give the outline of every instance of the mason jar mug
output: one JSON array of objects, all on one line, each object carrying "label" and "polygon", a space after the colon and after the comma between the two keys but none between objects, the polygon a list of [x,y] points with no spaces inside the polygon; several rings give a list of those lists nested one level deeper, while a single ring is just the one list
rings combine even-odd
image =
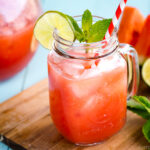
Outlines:
[{"label": "mason jar mug", "polygon": [[[63,136],[70,141],[78,145],[90,145],[98,143],[107,139],[119,131],[124,126],[126,119],[126,103],[128,98],[136,93],[139,80],[138,58],[135,49],[129,45],[119,43],[116,34],[115,30],[113,34],[110,38],[94,43],[80,43],[67,41],[54,32],[54,42],[53,47],[48,56],[48,66],[49,88],[50,110],[51,116],[56,127]],[[80,16],[74,19],[81,20]],[[98,17],[94,17],[95,20],[101,19]]]}]

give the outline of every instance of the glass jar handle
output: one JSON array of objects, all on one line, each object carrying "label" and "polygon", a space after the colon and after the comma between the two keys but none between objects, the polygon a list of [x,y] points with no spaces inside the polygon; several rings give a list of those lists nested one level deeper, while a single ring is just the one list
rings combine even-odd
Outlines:
[{"label": "glass jar handle", "polygon": [[119,44],[119,52],[125,59],[127,63],[127,67],[128,81],[128,95],[127,99],[128,99],[132,96],[135,95],[138,89],[139,81],[139,69],[138,56],[135,49],[131,46],[127,44]]}]

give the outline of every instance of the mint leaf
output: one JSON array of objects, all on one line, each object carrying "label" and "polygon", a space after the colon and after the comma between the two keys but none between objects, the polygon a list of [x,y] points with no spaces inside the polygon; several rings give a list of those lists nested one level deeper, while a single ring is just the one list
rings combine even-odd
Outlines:
[{"label": "mint leaf", "polygon": [[146,110],[142,110],[134,108],[128,107],[128,110],[133,111],[131,112],[135,113],[143,118],[147,120],[150,119],[150,115]]},{"label": "mint leaf", "polygon": [[127,101],[127,107],[132,108],[139,110],[145,110],[145,107],[133,99],[131,97],[131,99]]},{"label": "mint leaf", "polygon": [[88,10],[85,10],[82,16],[82,27],[85,38],[86,42],[87,40],[87,38],[89,34],[91,26],[92,26],[92,23],[93,21],[91,12],[87,9]]},{"label": "mint leaf", "polygon": [[[148,119],[146,120],[150,119],[150,114],[144,106],[134,99],[132,98],[128,101],[127,102],[127,106],[128,110],[129,110],[137,114],[145,119]],[[135,97],[134,95],[133,97]],[[138,97],[137,95],[136,97]]]},{"label": "mint leaf", "polygon": [[101,41],[104,37],[107,30],[110,24],[112,19],[102,19],[104,20],[100,20],[93,24],[90,30],[90,31],[87,42],[96,42]]},{"label": "mint leaf", "polygon": [[144,125],[142,129],[142,131],[145,137],[150,144],[150,120],[148,120]]},{"label": "mint leaf", "polygon": [[149,120],[144,124],[144,126],[142,127],[142,131],[144,135],[148,142],[150,142],[150,102],[146,97],[142,96],[133,96],[132,99],[131,99],[127,102],[127,106],[128,110],[129,110],[137,114],[145,119]]},{"label": "mint leaf", "polygon": [[135,100],[145,108],[148,112],[149,114],[150,112],[150,102],[146,97],[142,96],[133,96],[134,101]]},{"label": "mint leaf", "polygon": [[74,32],[75,36],[75,38],[81,42],[84,41],[84,35],[80,27],[79,28],[77,21],[76,23],[76,19],[75,21],[74,18],[68,15],[67,16],[68,18],[71,26]]},{"label": "mint leaf", "polygon": [[145,119],[148,119],[146,120],[150,119],[150,113],[148,113],[144,106],[137,102],[133,99],[129,99],[131,100],[127,101],[127,106],[128,110],[129,110],[137,114]]}]

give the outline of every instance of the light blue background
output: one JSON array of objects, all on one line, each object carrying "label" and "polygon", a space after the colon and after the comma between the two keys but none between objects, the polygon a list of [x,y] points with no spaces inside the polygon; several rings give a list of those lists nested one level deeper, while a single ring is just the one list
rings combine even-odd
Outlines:
[{"label": "light blue background", "polygon": [[[47,77],[47,63],[46,65],[48,51],[43,48],[40,45],[35,55],[32,60],[26,68],[14,77],[6,81],[2,82],[0,82],[0,103],[8,99],[34,84]],[[82,14],[85,9],[89,9],[92,13],[92,14],[108,18],[112,17],[120,1],[121,0],[41,0],[43,9],[44,11],[51,10],[57,10],[72,15],[77,15]],[[149,14],[150,14],[150,0],[128,0],[127,5],[128,5],[139,8],[142,13],[143,13],[145,17]],[[0,144],[0,150],[6,150],[10,149],[5,145],[1,143]]]}]

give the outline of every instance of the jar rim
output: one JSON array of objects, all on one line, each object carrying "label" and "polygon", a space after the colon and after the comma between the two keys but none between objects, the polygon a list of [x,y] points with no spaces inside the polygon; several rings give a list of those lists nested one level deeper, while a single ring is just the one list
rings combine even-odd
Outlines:
[{"label": "jar rim", "polygon": [[[108,38],[97,42],[87,43],[84,42],[78,43],[70,41],[67,40],[58,35],[57,29],[54,29],[53,35],[54,39],[53,49],[60,55],[61,55],[68,58],[77,59],[96,59],[104,57],[109,55],[113,53],[118,47],[118,43],[117,32],[117,28],[115,28],[113,33],[111,37]],[[86,49],[94,49],[96,54],[97,55],[89,55],[89,57],[85,56],[80,56],[78,50],[78,56],[74,53],[73,55],[70,53],[69,52],[71,49],[80,49],[80,53],[81,51],[83,55],[83,50],[86,54]],[[77,21],[81,21],[81,19],[82,15],[73,16],[73,18],[77,20]],[[105,18],[101,17],[93,15],[93,19],[103,19]],[[90,52],[87,53],[91,53],[91,50]],[[107,42],[107,47],[106,45]],[[59,44],[59,48],[58,46]],[[68,50],[69,48],[70,50]],[[107,53],[106,51],[107,49]]]}]

